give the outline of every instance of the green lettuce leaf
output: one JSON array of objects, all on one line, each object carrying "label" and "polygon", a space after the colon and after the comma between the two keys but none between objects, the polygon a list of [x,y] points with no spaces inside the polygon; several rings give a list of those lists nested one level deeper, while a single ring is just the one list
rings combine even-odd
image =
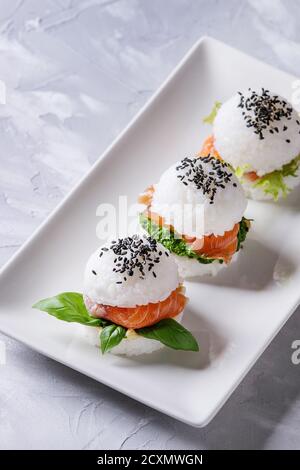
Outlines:
[{"label": "green lettuce leaf", "polygon": [[212,110],[210,114],[203,119],[203,121],[205,124],[209,124],[211,125],[213,124],[217,114],[219,110],[222,105],[222,103],[218,101],[216,101]]},{"label": "green lettuce leaf", "polygon": [[288,195],[291,190],[286,183],[285,178],[290,177],[297,177],[300,163],[300,155],[284,166],[280,170],[276,170],[261,177],[258,181],[254,183],[254,187],[262,188],[265,193],[270,194],[276,202],[281,194],[284,198]]},{"label": "green lettuce leaf", "polygon": [[[185,256],[192,259],[197,259],[201,263],[205,264],[209,264],[215,261],[215,259],[210,259],[195,253],[183,239],[176,236],[175,232],[163,226],[162,227],[152,221],[145,213],[140,213],[140,223],[143,228],[148,232],[150,236],[160,242],[166,248],[170,251],[180,256]],[[222,262],[222,260],[216,260],[218,261]]]},{"label": "green lettuce leaf", "polygon": [[244,217],[243,217],[240,223],[240,226],[238,234],[238,244],[237,251],[239,251],[241,249],[242,245],[246,239],[248,233],[250,229],[251,223],[252,222]]},{"label": "green lettuce leaf", "polygon": [[[175,232],[166,227],[160,226],[151,220],[145,213],[140,213],[140,225],[148,232],[150,236],[158,241],[166,248],[170,251],[180,256],[185,256],[189,258],[194,259],[203,264],[209,264],[215,262],[223,263],[223,259],[208,258],[193,251],[189,245],[181,238],[177,237]],[[245,240],[250,227],[250,222],[246,219],[244,217],[240,223],[240,227],[238,235],[238,247],[237,251],[240,249],[241,245]]]},{"label": "green lettuce leaf", "polygon": [[[247,164],[246,164],[242,166],[238,166],[235,170],[233,170],[238,179],[241,179],[248,170],[251,167]],[[231,168],[233,169],[232,166]]]}]

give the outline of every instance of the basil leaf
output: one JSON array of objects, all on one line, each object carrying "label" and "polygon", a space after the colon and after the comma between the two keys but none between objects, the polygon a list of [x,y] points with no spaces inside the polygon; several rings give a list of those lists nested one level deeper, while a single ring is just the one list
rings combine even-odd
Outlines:
[{"label": "basil leaf", "polygon": [[73,292],[65,292],[53,297],[44,299],[33,305],[33,308],[41,310],[61,320],[69,322],[74,322],[90,326],[98,327],[102,325],[101,319],[92,317],[87,310],[84,303],[82,294]]},{"label": "basil leaf", "polygon": [[179,323],[173,319],[169,318],[170,319],[165,319],[151,326],[139,329],[136,330],[136,333],[146,338],[153,339],[161,342],[166,346],[176,350],[199,351],[199,347],[197,342],[193,335]]},{"label": "basil leaf", "polygon": [[105,326],[102,330],[100,334],[101,348],[101,350],[103,354],[119,344],[125,336],[127,330],[123,327],[115,324],[110,324],[112,325]]}]

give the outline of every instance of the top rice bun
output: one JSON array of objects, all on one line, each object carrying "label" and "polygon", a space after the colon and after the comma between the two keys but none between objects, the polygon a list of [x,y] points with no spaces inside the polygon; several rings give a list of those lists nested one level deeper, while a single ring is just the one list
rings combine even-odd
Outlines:
[{"label": "top rice bun", "polygon": [[283,98],[276,94],[263,89],[259,91],[249,89],[244,92],[235,95],[222,105],[215,118],[213,130],[215,147],[223,159],[229,163],[235,168],[245,168],[249,171],[255,171],[259,177],[281,168],[299,155],[300,151],[300,119],[295,109]]},{"label": "top rice bun", "polygon": [[199,238],[209,234],[223,235],[225,231],[232,230],[235,224],[240,222],[242,218],[247,205],[247,201],[243,190],[238,180],[228,165],[212,157],[200,158],[194,157],[185,159],[176,163],[163,173],[158,184],[154,185],[154,191],[151,204],[151,211],[163,217],[165,225],[172,225],[177,233]]},{"label": "top rice bun", "polygon": [[[150,303],[156,303],[165,299],[177,288],[180,282],[176,263],[163,246],[149,237],[137,235],[111,241],[96,250],[91,256],[86,266],[84,278],[84,294],[95,303],[121,307],[133,307]],[[127,258],[131,264],[131,259],[135,265],[130,273],[127,263],[125,271],[122,271]],[[139,269],[142,264],[142,273]]]}]

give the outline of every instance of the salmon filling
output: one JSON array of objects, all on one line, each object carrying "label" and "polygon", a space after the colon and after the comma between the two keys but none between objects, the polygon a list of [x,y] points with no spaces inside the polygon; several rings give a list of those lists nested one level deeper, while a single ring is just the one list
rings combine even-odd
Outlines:
[{"label": "salmon filling", "polygon": [[91,315],[95,317],[105,319],[128,329],[137,329],[153,325],[163,319],[176,317],[182,312],[188,299],[184,296],[185,290],[183,286],[178,286],[165,300],[154,303],[133,307],[118,307],[95,303],[88,297],[85,298],[85,303]]},{"label": "salmon filling", "polygon": [[200,151],[198,154],[199,157],[206,157],[210,155],[211,155],[220,160],[222,160],[222,159],[218,151],[215,149],[214,144],[214,139],[213,135],[210,135],[210,136],[206,138]]},{"label": "salmon filling", "polygon": [[[209,155],[209,154],[214,156],[214,157],[219,159],[222,160],[221,156],[215,148],[214,143],[214,137],[215,136],[211,135],[210,136],[206,138],[200,151],[198,155],[200,157],[205,157]],[[243,176],[243,178],[244,178],[251,182],[255,182],[259,180],[260,178],[257,174],[256,172],[252,171],[250,172],[245,172]]]},{"label": "salmon filling", "polygon": [[[182,238],[196,254],[201,255],[207,258],[223,260],[224,262],[229,263],[236,252],[238,248],[238,235],[240,227],[240,223],[237,223],[232,230],[225,232],[223,236],[208,235],[201,238],[191,237],[182,234]],[[174,232],[173,227],[164,223],[164,218],[151,211],[151,204],[154,191],[154,187],[151,186],[139,197],[138,202],[146,205],[145,215],[157,225],[161,227],[163,226]]]}]

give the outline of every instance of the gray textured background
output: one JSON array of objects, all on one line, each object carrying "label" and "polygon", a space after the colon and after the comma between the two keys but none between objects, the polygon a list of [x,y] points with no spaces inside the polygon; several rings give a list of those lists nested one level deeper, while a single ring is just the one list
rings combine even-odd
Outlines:
[{"label": "gray textured background", "polygon": [[[5,262],[67,193],[164,79],[192,44],[203,34],[208,34],[237,47],[265,61],[300,76],[300,0],[29,0],[0,0],[0,79],[6,82],[8,90],[7,105],[0,108],[0,264]],[[7,365],[0,365],[0,448],[148,449],[287,448],[300,448],[300,366],[291,365],[291,341],[300,338],[300,319],[297,311],[212,423],[202,430],[191,428],[162,415],[32,351],[19,343],[0,335],[0,339],[6,343]]]}]

